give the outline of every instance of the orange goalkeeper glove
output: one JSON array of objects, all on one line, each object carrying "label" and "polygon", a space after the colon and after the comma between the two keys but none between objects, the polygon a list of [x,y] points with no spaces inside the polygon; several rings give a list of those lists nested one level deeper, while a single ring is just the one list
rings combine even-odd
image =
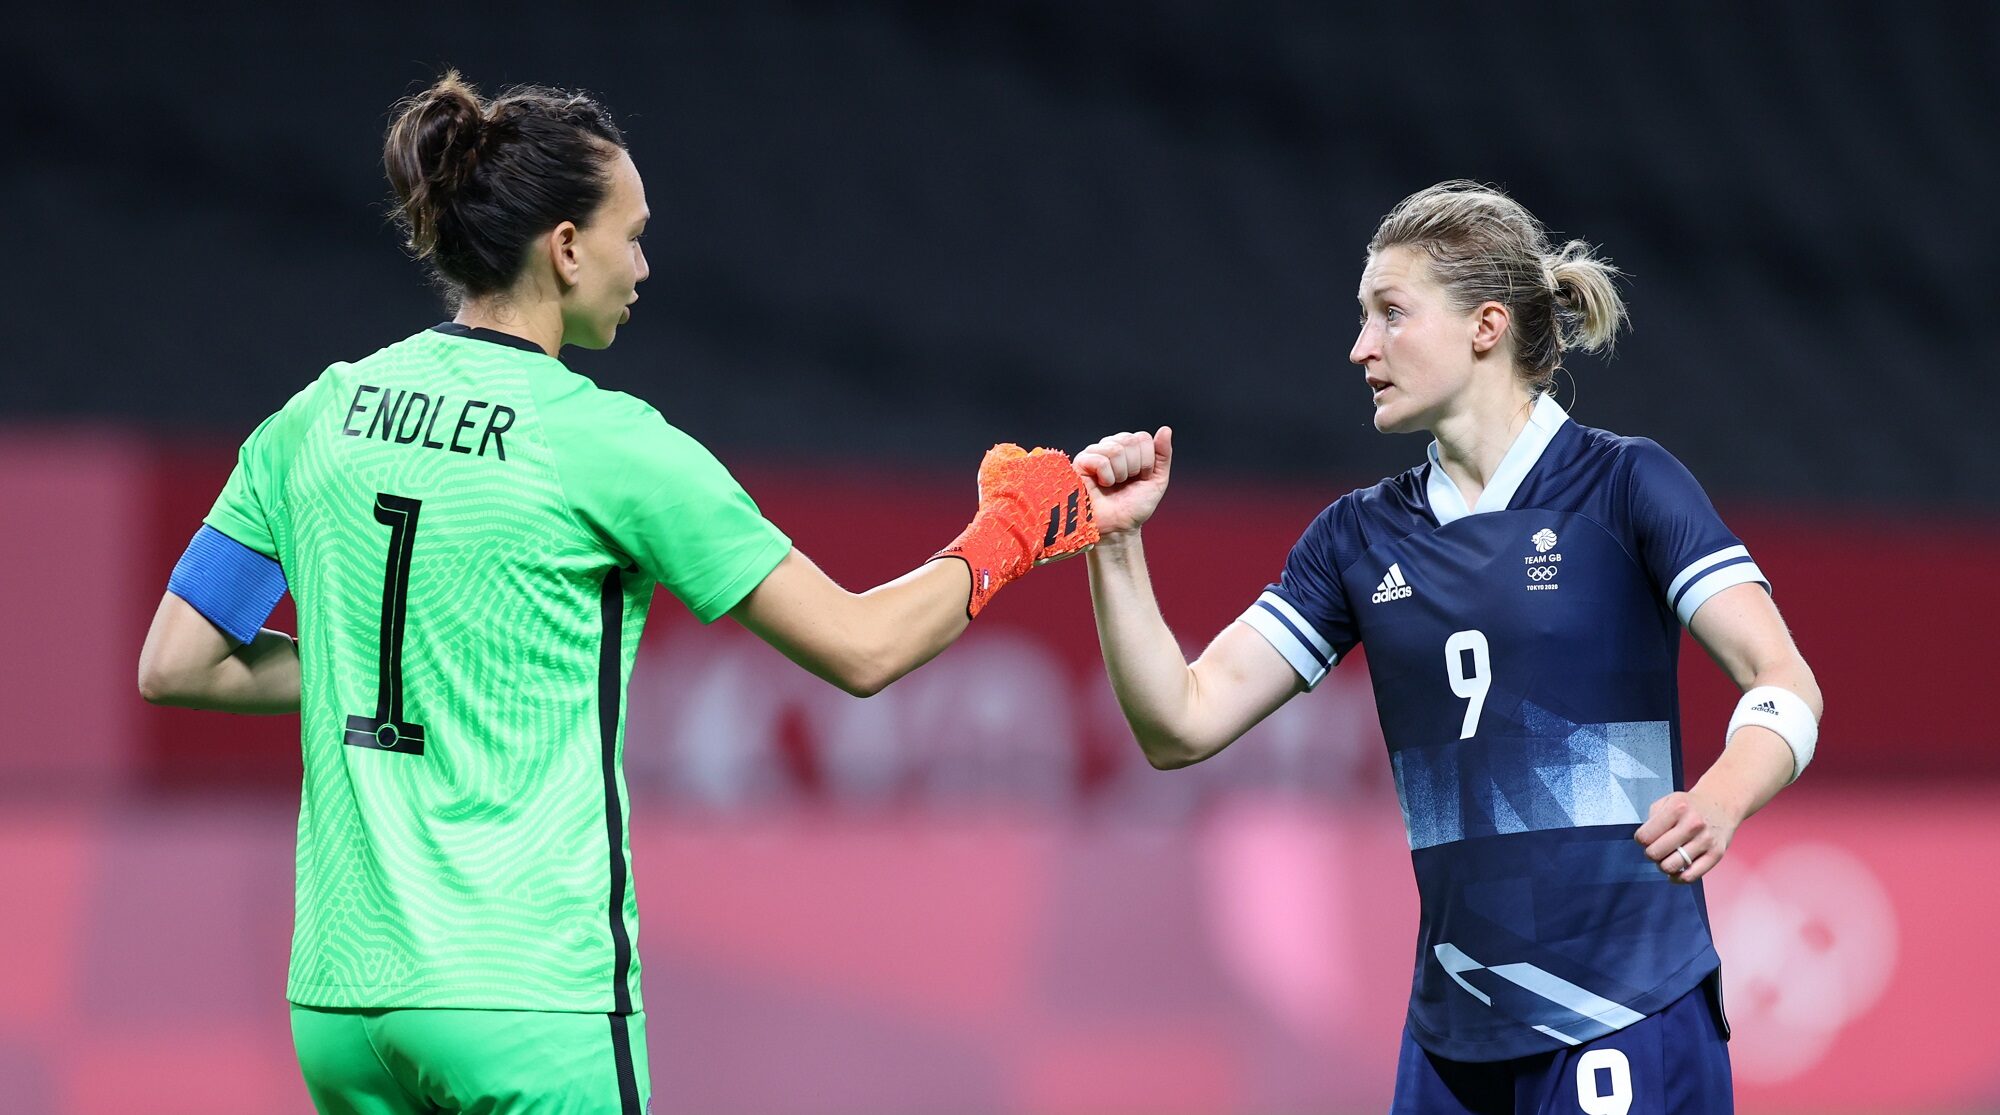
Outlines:
[{"label": "orange goalkeeper glove", "polygon": [[972,573],[972,589],[967,608],[968,617],[975,617],[998,590],[1036,565],[1069,557],[1091,548],[1099,539],[1090,498],[1066,453],[1041,447],[1029,452],[1010,442],[994,446],[983,456],[978,475],[979,511],[961,535],[932,558],[955,557],[965,560]]}]

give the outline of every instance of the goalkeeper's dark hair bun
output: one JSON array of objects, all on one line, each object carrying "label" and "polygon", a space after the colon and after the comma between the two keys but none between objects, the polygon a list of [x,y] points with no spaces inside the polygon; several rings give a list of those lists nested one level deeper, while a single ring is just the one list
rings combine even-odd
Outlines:
[{"label": "goalkeeper's dark hair bun", "polygon": [[489,103],[453,69],[426,89],[397,103],[384,143],[383,167],[395,196],[394,214],[404,232],[406,247],[454,297],[486,295],[510,287],[521,269],[529,242],[565,220],[585,226],[609,190],[608,166],[626,144],[607,110],[587,94],[536,86],[516,86]]}]

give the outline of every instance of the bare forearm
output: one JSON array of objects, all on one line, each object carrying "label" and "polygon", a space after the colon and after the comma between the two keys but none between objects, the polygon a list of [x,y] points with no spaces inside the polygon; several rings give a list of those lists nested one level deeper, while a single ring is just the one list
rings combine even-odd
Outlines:
[{"label": "bare forearm", "polygon": [[154,704],[250,714],[278,714],[298,711],[300,699],[300,667],[295,643],[290,636],[266,628],[252,641],[210,663],[188,662],[175,665],[156,665],[150,673],[142,673],[142,695]]},{"label": "bare forearm", "polygon": [[1125,716],[1148,759],[1157,767],[1179,766],[1200,760],[1213,751],[1194,744],[1187,736],[1193,682],[1185,658],[1154,597],[1137,531],[1102,543],[1088,555],[1091,591],[1100,645],[1109,678]]},{"label": "bare forearm", "polygon": [[859,594],[847,591],[825,576],[805,555],[795,550],[731,613],[734,618],[811,673],[856,696],[869,697],[937,655],[966,630],[970,579],[967,563],[956,559],[933,560],[896,579]]},{"label": "bare forearm", "polygon": [[[1678,883],[1698,882],[1723,861],[1739,824],[1766,804],[1798,774],[1800,756],[1810,757],[1815,724],[1824,705],[1810,668],[1799,653],[1763,586],[1746,582],[1720,591],[1695,613],[1689,629],[1731,680],[1746,693],[1764,686],[1784,690],[1793,696],[1768,693],[1750,707],[1760,716],[1776,716],[1775,721],[1731,717],[1735,728],[1721,755],[1689,791],[1671,793],[1653,803],[1648,819],[1633,834],[1649,859]],[[1782,728],[1800,743],[1799,753],[1773,727]],[[1787,712],[1794,696],[1806,706],[1800,713]]]},{"label": "bare forearm", "polygon": [[871,691],[877,691],[933,659],[964,633],[970,623],[965,612],[971,576],[964,562],[953,558],[931,561],[901,577],[854,596],[853,627],[860,634],[858,659],[864,664],[863,680]]},{"label": "bare forearm", "polygon": [[[1716,761],[1692,788],[1694,793],[1723,807],[1737,820],[1745,819],[1770,802],[1795,776],[1794,752],[1777,733],[1752,724],[1739,728]],[[1823,698],[1812,674],[1801,658],[1736,679],[1745,691],[1760,686],[1776,686],[1799,694],[1817,718],[1823,710]]]}]

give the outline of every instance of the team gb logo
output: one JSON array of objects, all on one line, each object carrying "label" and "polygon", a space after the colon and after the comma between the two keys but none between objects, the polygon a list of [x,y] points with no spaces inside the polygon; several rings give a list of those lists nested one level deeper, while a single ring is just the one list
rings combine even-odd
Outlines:
[{"label": "team gb logo", "polygon": [[1561,570],[1562,554],[1549,552],[1558,544],[1558,537],[1552,529],[1544,528],[1531,535],[1530,539],[1538,553],[1524,557],[1525,569],[1529,590],[1556,590],[1559,586],[1555,582]]}]

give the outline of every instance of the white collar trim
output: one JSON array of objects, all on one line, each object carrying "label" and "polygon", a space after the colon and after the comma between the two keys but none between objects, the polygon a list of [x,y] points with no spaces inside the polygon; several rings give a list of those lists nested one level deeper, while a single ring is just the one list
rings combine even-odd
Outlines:
[{"label": "white collar trim", "polygon": [[1527,423],[1509,448],[1474,506],[1469,508],[1456,484],[1443,469],[1436,440],[1426,449],[1430,465],[1426,487],[1429,504],[1441,527],[1469,515],[1504,510],[1546,449],[1563,423],[1569,418],[1565,410],[1545,393],[1535,403]]}]

